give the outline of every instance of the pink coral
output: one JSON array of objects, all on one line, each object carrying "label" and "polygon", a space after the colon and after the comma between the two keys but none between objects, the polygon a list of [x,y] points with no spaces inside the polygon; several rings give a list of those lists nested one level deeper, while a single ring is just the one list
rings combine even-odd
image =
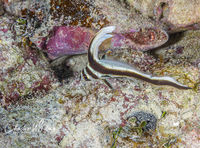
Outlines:
[{"label": "pink coral", "polygon": [[87,48],[88,50],[89,46],[91,40],[94,35],[94,32],[86,28],[82,27],[63,26],[59,26],[61,27],[54,27],[53,31],[53,35],[48,41],[46,47],[48,55],[51,59],[67,54],[68,55],[79,54],[83,53],[87,53]]},{"label": "pink coral", "polygon": [[168,34],[163,30],[159,28],[141,28],[138,30],[131,30],[127,32],[123,33],[119,33],[114,36],[112,40],[112,46],[116,48],[117,47],[123,46],[125,45],[129,48],[130,48],[142,51],[146,51],[160,46],[168,41]]}]

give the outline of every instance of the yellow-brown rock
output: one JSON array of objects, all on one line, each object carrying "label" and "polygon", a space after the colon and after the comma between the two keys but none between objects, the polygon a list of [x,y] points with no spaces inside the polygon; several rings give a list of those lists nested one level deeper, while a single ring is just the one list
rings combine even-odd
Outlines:
[{"label": "yellow-brown rock", "polygon": [[143,16],[148,17],[154,17],[158,22],[159,23],[161,22],[167,25],[169,30],[173,32],[182,30],[193,29],[199,29],[200,27],[200,1],[198,0],[152,0],[154,1],[146,0],[128,0],[129,4],[136,9],[141,12]]}]

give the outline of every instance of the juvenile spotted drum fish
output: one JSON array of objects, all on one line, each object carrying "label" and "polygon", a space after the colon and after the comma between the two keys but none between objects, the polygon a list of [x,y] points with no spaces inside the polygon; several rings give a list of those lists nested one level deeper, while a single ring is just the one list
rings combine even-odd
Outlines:
[{"label": "juvenile spotted drum fish", "polygon": [[98,32],[93,39],[90,44],[88,54],[88,61],[89,61],[86,67],[82,70],[81,74],[82,78],[86,80],[100,79],[104,80],[109,86],[109,84],[106,80],[107,78],[111,78],[124,77],[132,79],[133,78],[137,78],[156,85],[167,85],[175,87],[181,89],[191,89],[191,88],[178,82],[174,79],[171,77],[165,76],[161,77],[153,76],[149,74],[144,73],[129,65],[125,63],[108,59],[99,59],[98,53],[99,47],[102,43],[104,41],[109,38],[110,38],[114,35],[111,33],[115,30],[115,26],[107,26],[109,27],[105,27]]}]

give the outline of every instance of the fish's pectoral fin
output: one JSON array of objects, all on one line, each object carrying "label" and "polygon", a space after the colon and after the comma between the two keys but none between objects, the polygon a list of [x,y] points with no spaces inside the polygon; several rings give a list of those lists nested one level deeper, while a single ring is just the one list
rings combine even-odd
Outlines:
[{"label": "fish's pectoral fin", "polygon": [[102,75],[101,77],[102,79],[111,78],[111,76],[109,75]]},{"label": "fish's pectoral fin", "polygon": [[110,82],[106,79],[102,79],[107,86],[111,89],[114,90],[114,89]]}]

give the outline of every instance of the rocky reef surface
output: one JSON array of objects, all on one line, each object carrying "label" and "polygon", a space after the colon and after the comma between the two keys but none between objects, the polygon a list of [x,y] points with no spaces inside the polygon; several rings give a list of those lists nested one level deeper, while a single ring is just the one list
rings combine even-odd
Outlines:
[{"label": "rocky reef surface", "polygon": [[[90,147],[100,148],[105,147],[190,147],[195,148],[200,147],[200,47],[199,13],[199,2],[194,0],[189,3],[185,0],[109,0],[60,0],[56,1],[52,0],[41,1],[33,0],[0,0],[0,147]],[[171,76],[181,83],[193,88],[189,90],[183,90],[168,86],[158,86],[136,79],[130,80],[126,78],[108,78],[114,89],[110,89],[102,80],[86,81],[80,79],[80,73],[87,63],[87,49],[94,34],[104,27],[112,24],[117,27],[114,40],[105,42],[100,48],[100,56],[125,62],[144,72],[159,76]]]}]

